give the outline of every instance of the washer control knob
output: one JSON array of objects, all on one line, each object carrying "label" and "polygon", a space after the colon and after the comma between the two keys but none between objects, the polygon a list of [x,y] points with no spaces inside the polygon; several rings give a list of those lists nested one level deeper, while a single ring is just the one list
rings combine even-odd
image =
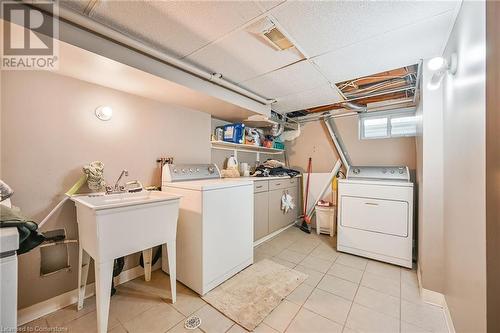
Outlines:
[{"label": "washer control knob", "polygon": [[193,170],[192,167],[191,169],[190,167],[189,172],[191,172],[192,174]]},{"label": "washer control knob", "polygon": [[208,169],[209,174],[213,174],[215,171],[215,170],[213,166],[209,166]]},{"label": "washer control knob", "polygon": [[186,169],[182,169],[182,171],[181,169],[182,173],[186,173]]},{"label": "washer control knob", "polygon": [[389,172],[392,174],[396,173],[395,172],[393,169]]},{"label": "washer control knob", "polygon": [[200,169],[198,168],[196,168],[196,172],[200,172]]},{"label": "washer control knob", "polygon": [[354,170],[353,168],[353,173],[355,174],[359,174],[360,173],[360,169],[359,168],[355,168]]},{"label": "washer control knob", "polygon": [[402,174],[404,173],[404,170],[403,169],[399,169],[399,173]]},{"label": "washer control knob", "polygon": [[388,173],[387,172],[387,169],[383,169],[382,172],[384,174]]},{"label": "washer control knob", "polygon": [[175,173],[178,173],[178,170],[177,169],[173,169],[174,174]]}]

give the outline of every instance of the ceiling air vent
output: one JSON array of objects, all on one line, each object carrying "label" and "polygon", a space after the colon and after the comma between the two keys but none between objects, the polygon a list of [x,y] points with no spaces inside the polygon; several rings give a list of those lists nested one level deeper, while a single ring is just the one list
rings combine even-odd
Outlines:
[{"label": "ceiling air vent", "polygon": [[262,34],[273,46],[279,50],[286,50],[295,46],[294,45],[275,25],[269,29],[263,32]]}]

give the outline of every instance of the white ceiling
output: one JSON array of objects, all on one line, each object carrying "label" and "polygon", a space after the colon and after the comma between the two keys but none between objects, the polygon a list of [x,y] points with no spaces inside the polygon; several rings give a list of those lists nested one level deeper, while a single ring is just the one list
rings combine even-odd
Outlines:
[{"label": "white ceiling", "polygon": [[282,68],[243,82],[241,84],[250,90],[255,92],[268,98],[273,98],[295,94],[327,84],[329,83],[322,74],[318,71],[314,65],[307,61],[302,61]]},{"label": "white ceiling", "polygon": [[205,112],[217,118],[235,121],[247,118],[256,113],[246,108],[211,96],[207,94],[164,79],[146,72],[61,41],[58,44],[60,60],[57,73],[118,90],[178,107]]},{"label": "white ceiling", "polygon": [[454,9],[456,3],[443,1],[320,1],[316,2],[300,1],[293,1],[272,12],[283,27],[307,53],[310,58],[333,50],[337,50],[369,39],[382,34],[416,23],[425,26],[423,20]]},{"label": "white ceiling", "polygon": [[374,37],[330,52],[313,58],[313,60],[330,81],[336,83],[355,78],[405,66],[415,64],[421,59],[429,58],[441,54],[444,44],[448,37],[450,25],[454,18],[454,14],[449,12],[425,20],[425,24],[412,24]]},{"label": "white ceiling", "polygon": [[[99,0],[91,14],[91,18],[125,33],[134,38],[144,41],[161,50],[214,73],[221,73],[224,78],[265,97],[277,99],[272,109],[285,112],[338,102],[340,97],[332,85],[341,81],[413,64],[424,58],[441,55],[460,6],[460,1],[241,1],[109,1]],[[301,52],[295,50],[277,51],[265,42],[258,34],[270,25],[269,19],[273,20],[296,45]],[[79,0],[79,4],[68,0],[62,2],[81,13],[89,0]]]},{"label": "white ceiling", "polygon": [[[303,55],[295,49],[283,52],[280,52],[270,46],[259,34],[267,28],[273,26],[268,19],[263,18],[243,29],[236,31],[217,42],[209,46],[200,49],[186,58],[188,62],[199,65],[203,68],[210,71],[219,71],[223,74],[225,78],[233,82],[241,82],[254,78],[259,74],[267,73],[290,64],[304,59]],[[256,57],[259,59],[265,59],[265,61],[256,61]]]}]

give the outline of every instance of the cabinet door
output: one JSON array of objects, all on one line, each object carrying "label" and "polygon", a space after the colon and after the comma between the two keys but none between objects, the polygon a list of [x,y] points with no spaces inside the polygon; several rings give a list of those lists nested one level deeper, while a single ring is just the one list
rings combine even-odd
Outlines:
[{"label": "cabinet door", "polygon": [[295,222],[296,218],[297,219],[302,208],[301,205],[301,200],[298,186],[296,186],[286,189],[291,196],[292,196],[295,207],[285,215],[287,216],[286,223],[287,225]]},{"label": "cabinet door", "polygon": [[283,194],[285,190],[279,189],[277,190],[269,191],[269,233],[273,232],[280,229],[286,225],[288,217],[285,215],[281,209],[281,199]]},{"label": "cabinet door", "polygon": [[269,217],[268,213],[269,203],[269,194],[267,191],[265,192],[254,193],[254,241],[258,240],[263,237],[267,236],[269,233]]}]

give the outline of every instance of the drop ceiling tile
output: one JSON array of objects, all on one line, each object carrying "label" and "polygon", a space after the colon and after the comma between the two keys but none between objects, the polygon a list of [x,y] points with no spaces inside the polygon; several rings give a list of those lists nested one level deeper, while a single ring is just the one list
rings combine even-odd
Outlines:
[{"label": "drop ceiling tile", "polygon": [[302,61],[291,65],[241,83],[240,85],[256,93],[269,98],[276,98],[297,93],[315,88],[329,83],[309,61]]},{"label": "drop ceiling tile", "polygon": [[310,57],[341,48],[356,42],[362,41],[387,32],[457,8],[460,2],[456,1],[292,1],[273,10],[273,14],[284,28]]},{"label": "drop ceiling tile", "polygon": [[74,11],[79,13],[83,13],[88,4],[90,0],[59,0],[59,5],[65,8],[68,8]]},{"label": "drop ceiling tile", "polygon": [[275,0],[277,1],[271,0],[265,0],[263,1],[253,1],[256,3],[263,9],[266,11],[267,11],[279,5],[280,4],[285,2],[285,0]]},{"label": "drop ceiling tile", "polygon": [[445,13],[422,22],[393,31],[372,39],[354,44],[339,50],[333,51],[315,58],[313,60],[330,81],[335,83],[405,66],[418,63],[420,59],[433,57],[441,54],[455,17],[453,13]]},{"label": "drop ceiling tile", "polygon": [[259,8],[254,2],[240,1],[99,1],[91,16],[94,20],[107,25],[132,37],[148,43],[174,56],[182,57],[237,28],[262,13]]},{"label": "drop ceiling tile", "polygon": [[235,82],[241,82],[272,71],[303,59],[303,56],[294,48],[282,51],[278,50],[270,45],[260,34],[261,33],[272,26],[269,20],[263,19],[251,25],[247,28],[231,34],[218,41],[203,48],[187,57],[186,60],[211,72],[221,73],[225,79]]},{"label": "drop ceiling tile", "polygon": [[338,92],[328,84],[316,88],[291,95],[278,98],[276,103],[272,104],[272,109],[281,113],[284,113],[294,111],[325,105],[336,103],[342,101],[342,99]]}]

